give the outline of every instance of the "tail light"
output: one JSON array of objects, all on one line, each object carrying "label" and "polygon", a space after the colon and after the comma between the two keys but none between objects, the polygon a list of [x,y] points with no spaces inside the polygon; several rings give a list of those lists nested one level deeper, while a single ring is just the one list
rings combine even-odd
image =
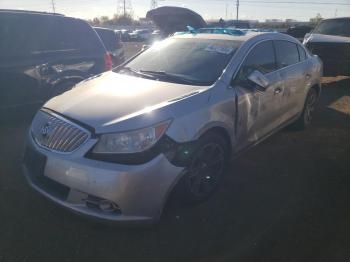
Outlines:
[{"label": "tail light", "polygon": [[110,53],[106,53],[104,57],[105,64],[105,68],[107,72],[108,71],[112,69],[113,68],[113,64],[112,57]]}]

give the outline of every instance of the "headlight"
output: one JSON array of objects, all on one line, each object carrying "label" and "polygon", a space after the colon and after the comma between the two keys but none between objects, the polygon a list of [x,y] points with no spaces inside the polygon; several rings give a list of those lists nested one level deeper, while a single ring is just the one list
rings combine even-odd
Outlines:
[{"label": "headlight", "polygon": [[151,127],[146,128],[134,131],[127,132],[123,133],[107,134],[102,135],[93,150],[93,153],[102,154],[122,154],[139,153],[151,148],[160,139],[167,129],[171,121],[166,121]]}]

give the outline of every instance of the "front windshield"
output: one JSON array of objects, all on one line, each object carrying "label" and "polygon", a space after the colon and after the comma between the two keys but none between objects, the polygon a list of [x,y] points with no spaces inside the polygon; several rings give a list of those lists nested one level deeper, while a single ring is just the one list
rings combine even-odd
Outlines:
[{"label": "front windshield", "polygon": [[337,19],[333,20],[329,20],[321,22],[317,28],[315,29],[313,33],[329,35],[341,36],[350,37],[350,19]]},{"label": "front windshield", "polygon": [[[211,39],[204,39],[170,38],[163,41],[156,43],[143,53],[138,56],[118,71],[122,73],[135,72],[142,72],[149,75],[157,75],[160,81],[172,81],[185,84],[204,85],[211,85],[219,78],[235,52],[240,45],[239,41]],[[169,76],[176,76],[176,78],[169,78]],[[125,68],[129,69],[126,72]]]}]

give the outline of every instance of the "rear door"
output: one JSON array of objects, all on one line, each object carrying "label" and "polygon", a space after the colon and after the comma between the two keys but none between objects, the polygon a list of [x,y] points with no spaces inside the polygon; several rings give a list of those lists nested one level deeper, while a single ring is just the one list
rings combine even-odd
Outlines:
[{"label": "rear door", "polygon": [[[281,97],[279,91],[282,85],[279,73],[277,71],[273,42],[269,40],[259,43],[250,51],[242,65],[233,83],[237,91],[238,97],[238,106],[239,116],[237,121],[238,129],[238,141],[240,141],[239,147],[243,148],[249,144],[253,143],[262,138],[278,127],[280,120]],[[251,83],[247,78],[254,70],[258,70],[265,75],[269,82],[269,86],[264,91],[256,85]]]},{"label": "rear door", "polygon": [[308,65],[304,58],[306,58],[304,53],[299,54],[298,45],[292,42],[281,40],[277,40],[279,41],[274,41],[276,52],[277,66],[279,70],[280,75],[283,82],[282,105],[280,111],[282,118],[282,123],[289,120],[297,115],[302,109],[304,103],[306,79],[309,77],[308,72]]},{"label": "rear door", "polygon": [[11,13],[0,13],[0,33],[1,37],[0,46],[0,104],[1,111],[7,108],[39,103],[44,99],[42,80],[40,73],[40,65],[46,63],[45,59],[40,55],[43,45],[46,41],[48,36],[48,29],[52,21],[50,19],[42,20],[41,16],[37,16],[25,14]]},{"label": "rear door", "polygon": [[104,61],[105,49],[96,32],[85,22],[78,19],[63,17],[56,17],[55,22],[50,31],[50,37],[45,44],[45,50],[42,54],[49,58],[49,62],[45,77],[49,79],[49,81],[62,81],[63,78],[80,77],[84,78],[105,71],[105,65]]}]

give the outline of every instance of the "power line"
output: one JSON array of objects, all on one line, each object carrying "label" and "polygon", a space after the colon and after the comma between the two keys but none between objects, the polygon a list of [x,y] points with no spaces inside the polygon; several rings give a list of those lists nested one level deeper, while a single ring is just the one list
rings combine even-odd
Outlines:
[{"label": "power line", "polygon": [[[239,5],[252,3],[257,4],[261,3],[264,4],[293,4],[312,5],[337,5],[350,6],[350,3],[340,2],[327,2],[307,1],[272,1],[264,0],[266,1],[252,0],[241,0]],[[227,0],[193,0],[191,1],[200,2],[227,2]],[[172,0],[172,2],[183,2],[183,0]]]},{"label": "power line", "polygon": [[306,1],[301,2],[297,1],[262,1],[246,0],[248,1],[243,1],[243,3],[263,3],[280,4],[299,4],[316,5],[350,5],[350,3],[331,2],[324,2]]}]

